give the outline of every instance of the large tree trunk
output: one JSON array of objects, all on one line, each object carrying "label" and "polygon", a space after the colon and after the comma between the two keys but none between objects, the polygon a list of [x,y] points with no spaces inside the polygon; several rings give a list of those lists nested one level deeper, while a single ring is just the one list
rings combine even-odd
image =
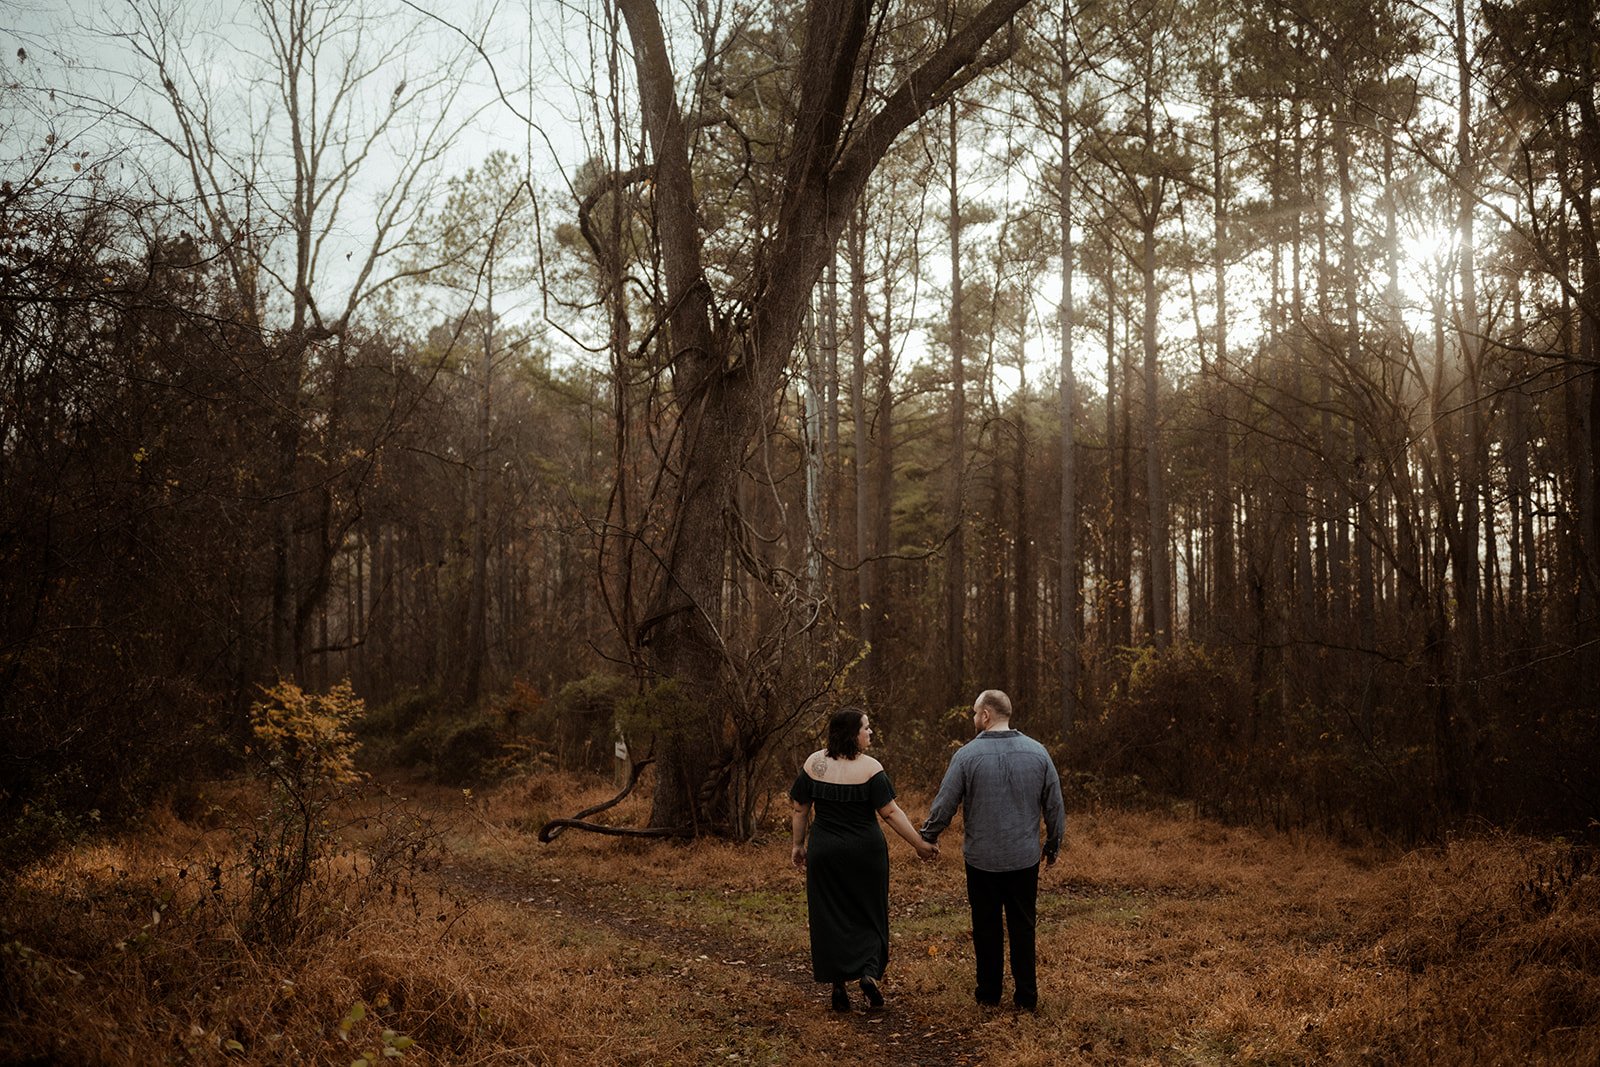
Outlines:
[{"label": "large tree trunk", "polygon": [[784,378],[806,304],[873,169],[898,136],[994,58],[978,54],[1026,0],[989,0],[899,83],[868,117],[854,116],[853,98],[869,27],[867,0],[810,0],[795,38],[802,41],[794,118],[786,136],[781,191],[754,257],[757,267],[745,290],[730,295],[725,311],[742,302],[749,315],[714,315],[714,278],[703,263],[704,232],[696,201],[689,136],[659,14],[652,0],[618,0],[629,33],[652,166],[654,217],[667,298],[663,337],[679,419],[671,468],[672,512],[655,557],[661,568],[651,603],[634,638],[647,647],[656,673],[677,682],[675,710],[658,724],[658,776],[651,825],[683,832],[741,834],[749,828],[732,786],[765,737],[736,732],[733,712],[739,708],[738,664],[715,620],[721,619],[724,562],[744,449],[760,429]]},{"label": "large tree trunk", "polygon": [[727,675],[726,636],[715,623],[721,619],[726,525],[745,444],[755,434],[762,409],[753,377],[703,374],[699,389],[691,388],[678,483],[679,508],[664,564],[665,577],[639,634],[660,674],[677,681],[681,692],[699,714],[664,725],[658,737],[658,781],[653,797],[651,826],[694,832],[737,832],[737,812],[727,809],[726,777],[737,755],[730,747],[724,714],[733,693],[720,683]]}]

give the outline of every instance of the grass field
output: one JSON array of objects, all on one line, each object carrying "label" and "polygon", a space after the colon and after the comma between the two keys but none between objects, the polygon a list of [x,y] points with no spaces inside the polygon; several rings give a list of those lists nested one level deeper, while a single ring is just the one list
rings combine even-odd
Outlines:
[{"label": "grass field", "polygon": [[[534,839],[540,824],[609,796],[609,783],[547,773],[477,795],[416,783],[389,785],[428,821],[430,847],[403,877],[376,884],[367,866],[381,812],[351,809],[344,854],[308,888],[309,922],[294,939],[268,950],[241,936],[234,870],[251,797],[245,786],[219,784],[183,818],[164,810],[136,833],[76,850],[14,880],[4,900],[0,1062],[101,1064],[166,1062],[588,1064],[1001,1064],[1600,1063],[1600,876],[1584,850],[1492,833],[1411,852],[1343,848],[1313,837],[1264,834],[1166,812],[1072,812],[1063,860],[1041,877],[1039,1014],[976,1008],[956,822],[938,865],[919,865],[901,841],[891,839],[891,954],[883,1013],[834,1014],[810,976],[802,876],[787,864],[786,805],[775,799],[764,836],[749,845],[625,840],[569,831],[545,846]],[[617,824],[642,824],[646,801],[632,797],[605,815]],[[903,791],[900,802],[917,821],[929,798]]]}]

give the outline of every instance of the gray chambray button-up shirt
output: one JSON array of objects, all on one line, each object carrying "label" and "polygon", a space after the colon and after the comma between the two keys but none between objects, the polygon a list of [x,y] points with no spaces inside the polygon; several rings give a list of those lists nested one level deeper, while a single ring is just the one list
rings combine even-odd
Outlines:
[{"label": "gray chambray button-up shirt", "polygon": [[920,833],[931,843],[949,825],[959,805],[964,819],[964,860],[973,867],[992,872],[1019,870],[1039,864],[1041,857],[1039,827],[1042,818],[1047,830],[1042,854],[1054,857],[1065,833],[1064,808],[1058,772],[1044,746],[1016,730],[986,730],[955,752]]}]

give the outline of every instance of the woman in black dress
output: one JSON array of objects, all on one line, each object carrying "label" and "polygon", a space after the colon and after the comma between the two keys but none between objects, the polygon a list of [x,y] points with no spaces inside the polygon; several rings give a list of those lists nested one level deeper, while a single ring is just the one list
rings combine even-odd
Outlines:
[{"label": "woman in black dress", "polygon": [[937,858],[938,848],[924,841],[895,801],[893,786],[879,761],[864,752],[871,746],[872,730],[866,713],[850,707],[836,712],[830,720],[827,747],[808,756],[792,787],[792,862],[805,871],[814,979],[833,983],[832,1007],[847,1012],[851,1006],[845,983],[858,980],[871,1008],[884,1004],[879,984],[888,958],[888,849],[876,818],[881,817],[926,860]]}]

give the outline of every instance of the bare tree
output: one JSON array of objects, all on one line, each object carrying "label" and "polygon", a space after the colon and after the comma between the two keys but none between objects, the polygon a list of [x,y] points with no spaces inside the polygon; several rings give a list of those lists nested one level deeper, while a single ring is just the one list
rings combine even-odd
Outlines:
[{"label": "bare tree", "polygon": [[[357,513],[330,499],[325,472],[303,473],[302,444],[308,420],[307,378],[317,361],[334,359],[357,313],[401,275],[394,266],[458,125],[459,56],[420,56],[417,28],[337,0],[254,0],[244,6],[251,23],[222,33],[184,25],[186,10],[159,0],[128,0],[107,34],[132,53],[139,83],[157,87],[154,106],[145,110],[137,93],[104,106],[170,152],[178,170],[176,199],[189,205],[194,223],[224,262],[247,327],[270,353],[271,380],[260,383],[275,413],[276,476],[263,491],[272,503],[273,563],[267,645],[269,662],[282,676],[297,677],[305,670],[309,626],[328,590],[333,561]],[[213,51],[220,39],[234,42],[224,54]],[[222,69],[236,92],[217,84]]]}]

